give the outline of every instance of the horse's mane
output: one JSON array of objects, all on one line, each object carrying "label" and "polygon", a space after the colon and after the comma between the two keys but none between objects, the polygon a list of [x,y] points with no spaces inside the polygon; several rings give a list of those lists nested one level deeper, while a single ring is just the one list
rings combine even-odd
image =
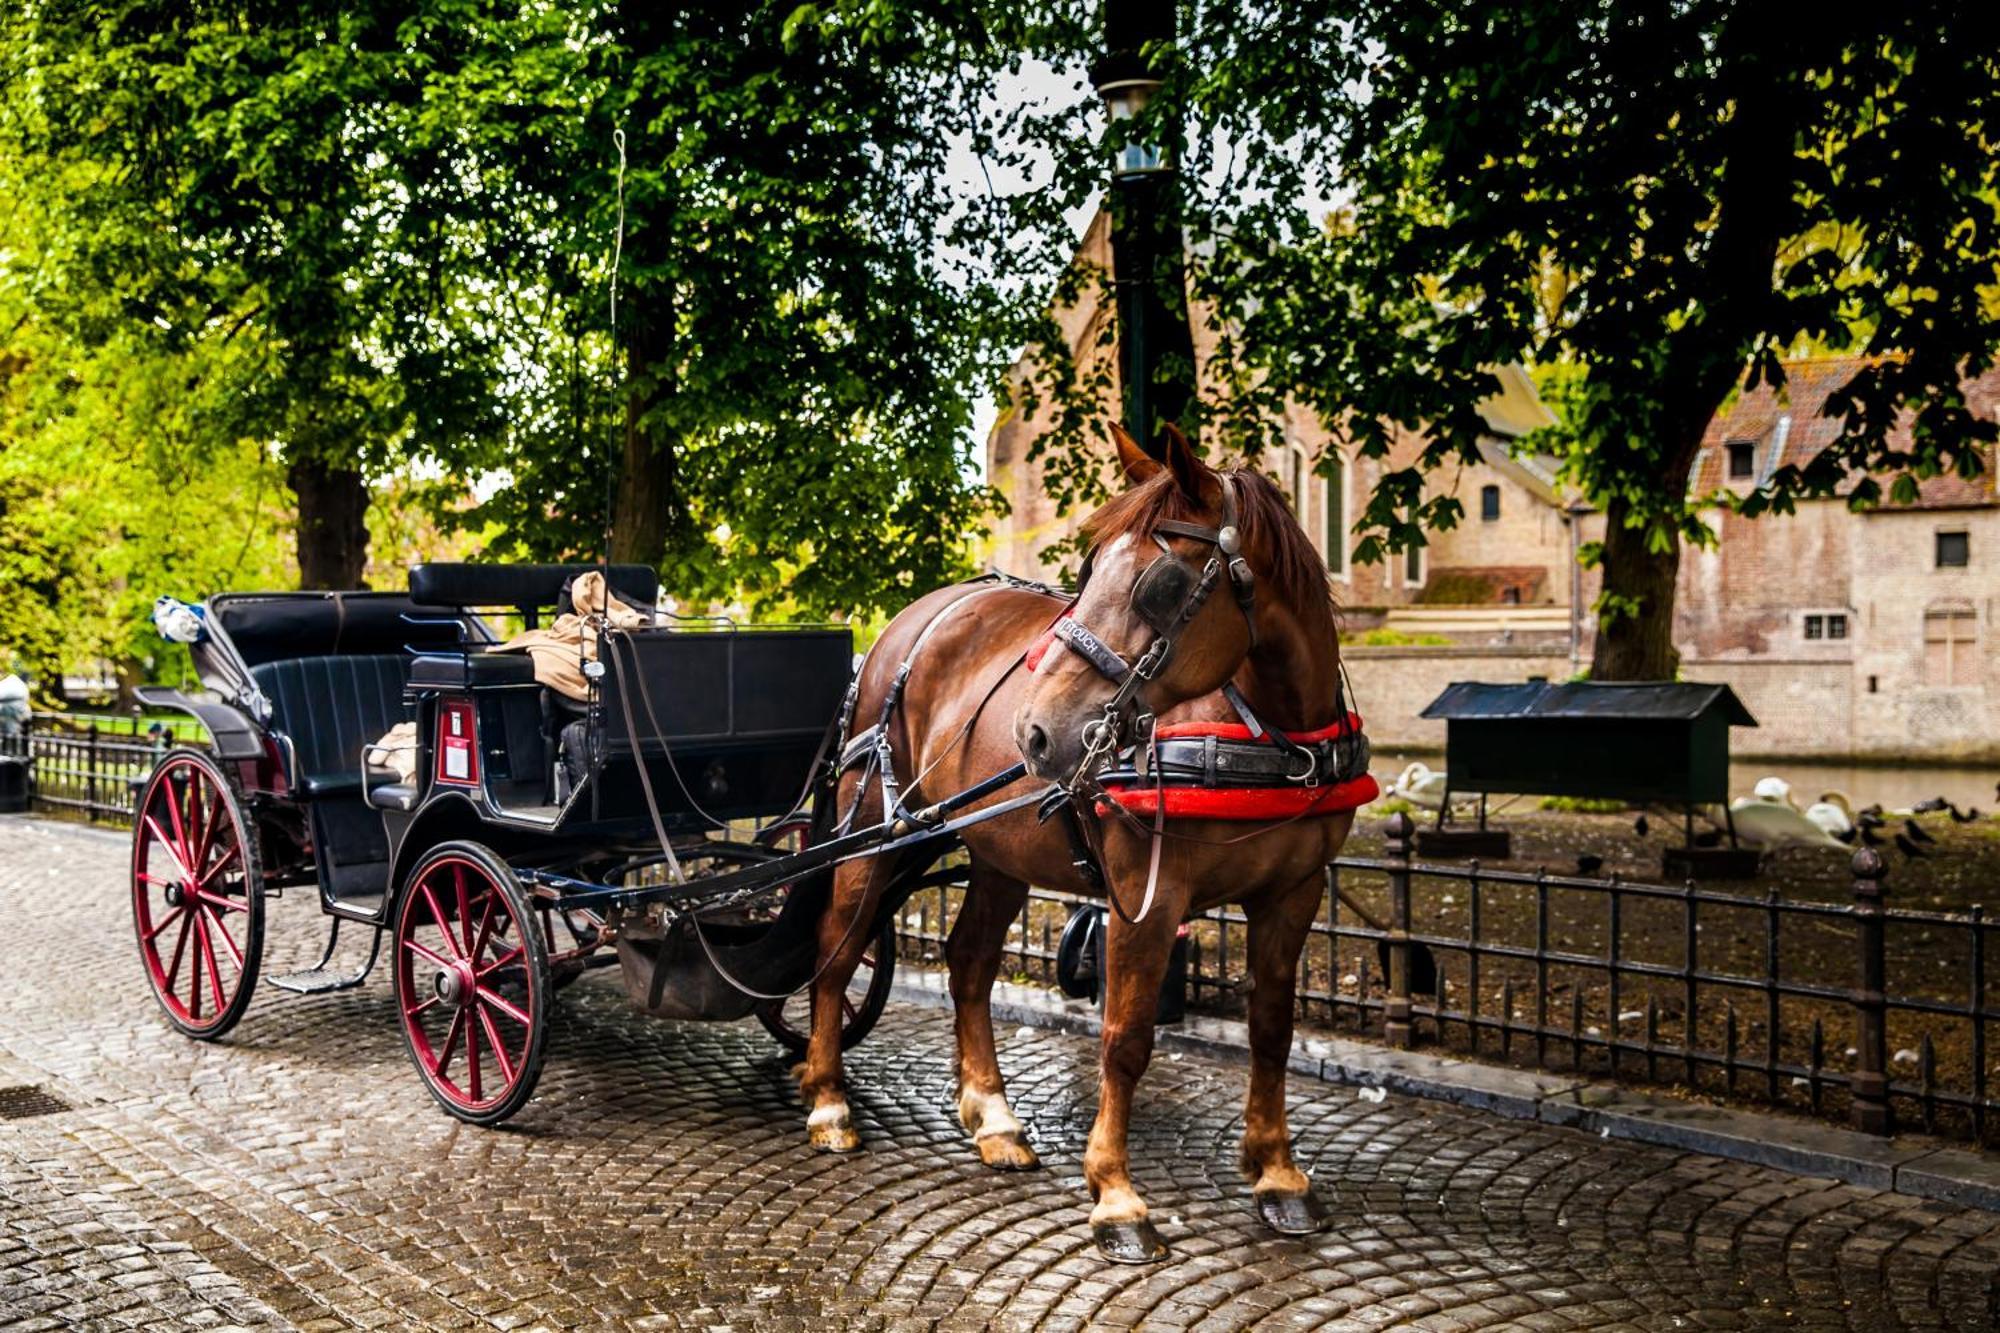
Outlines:
[{"label": "horse's mane", "polygon": [[[1281,490],[1258,470],[1237,467],[1227,473],[1236,483],[1241,533],[1246,551],[1261,552],[1259,598],[1272,597],[1290,606],[1309,622],[1323,613],[1332,632],[1333,593],[1327,567],[1296,518]],[[1182,493],[1169,470],[1164,469],[1144,483],[1117,494],[1084,522],[1083,533],[1092,548],[1110,543],[1122,536],[1147,537],[1160,520],[1197,521],[1203,519],[1202,508]]]}]

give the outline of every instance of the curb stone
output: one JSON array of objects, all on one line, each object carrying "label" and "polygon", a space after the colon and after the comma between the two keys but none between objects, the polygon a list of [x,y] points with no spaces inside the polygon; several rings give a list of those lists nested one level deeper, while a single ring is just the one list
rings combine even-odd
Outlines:
[{"label": "curb stone", "polygon": [[[1763,1113],[1688,1102],[1578,1077],[1501,1067],[1336,1037],[1313,1035],[1295,1038],[1290,1067],[1295,1073],[1331,1084],[1369,1087],[1628,1140],[2000,1213],[2000,1156],[1919,1139],[1887,1139],[1829,1125]],[[994,1021],[1095,1037],[1102,1027],[1094,1005],[1037,987],[1002,981],[993,986]],[[1158,1049],[1202,1054],[1241,1064],[1247,1057],[1247,1027],[1240,1021],[1190,1014],[1183,1024],[1158,1029]],[[951,1002],[943,970],[911,968],[897,974],[893,998],[927,1007],[948,1008]]]}]

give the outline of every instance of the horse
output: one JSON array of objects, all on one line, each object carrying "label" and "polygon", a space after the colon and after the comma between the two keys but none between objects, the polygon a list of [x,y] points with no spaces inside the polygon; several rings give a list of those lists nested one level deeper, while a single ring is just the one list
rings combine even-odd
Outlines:
[{"label": "horse", "polygon": [[[1039,1158],[1009,1104],[996,1057],[989,998],[1011,926],[1031,884],[1108,898],[1099,1104],[1083,1161],[1093,1237],[1107,1259],[1153,1263],[1168,1254],[1130,1177],[1127,1134],[1133,1096],[1152,1054],[1157,1004],[1179,926],[1192,915],[1234,901],[1247,917],[1249,1076],[1241,1159],[1258,1216],[1280,1234],[1317,1232],[1327,1215],[1293,1156],[1284,1103],[1298,961],[1322,899],[1324,869],[1350,833],[1353,809],[1313,810],[1255,827],[1209,819],[1120,817],[1091,778],[1144,720],[1234,723],[1244,704],[1282,735],[1359,724],[1345,713],[1332,591],[1325,566],[1275,484],[1252,469],[1213,470],[1175,430],[1160,462],[1112,428],[1126,487],[1086,521],[1086,573],[1066,615],[1062,593],[1000,581],[953,585],[920,598],[891,621],[859,670],[850,715],[881,722],[847,749],[876,756],[883,769],[856,762],[839,778],[837,807],[850,825],[965,789],[1014,765],[1077,794],[1077,827],[1027,806],[961,831],[970,862],[965,898],[944,947],[954,1008],[958,1115],[982,1162],[1000,1171],[1034,1168]],[[810,1040],[799,1078],[811,1144],[830,1153],[858,1150],[841,1064],[840,1003],[884,896],[906,867],[893,854],[841,864],[820,921]]]}]

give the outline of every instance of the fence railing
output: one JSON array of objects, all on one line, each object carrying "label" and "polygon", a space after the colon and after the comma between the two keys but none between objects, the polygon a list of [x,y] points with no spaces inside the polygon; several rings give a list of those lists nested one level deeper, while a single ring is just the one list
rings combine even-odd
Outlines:
[{"label": "fence railing", "polygon": [[[1976,904],[1959,913],[1895,907],[1882,856],[1867,846],[1854,853],[1848,899],[1832,902],[1628,881],[1415,860],[1409,816],[1389,818],[1382,856],[1338,858],[1327,870],[1327,892],[1301,961],[1296,1006],[1306,1025],[1363,1033],[1399,1047],[1422,1047],[1597,1080],[1671,1086],[1729,1101],[1748,1100],[1844,1121],[1874,1134],[1906,1126],[1986,1143],[2000,1135],[1994,1073],[2000,1009],[1989,1002],[1988,958],[1999,922]],[[133,783],[174,740],[140,718],[35,714],[21,733],[0,736],[0,753],[29,759],[36,808],[129,825]],[[1190,923],[1187,980],[1189,1006],[1215,1014],[1241,1011],[1246,918],[1228,907]],[[1002,962],[1024,980],[1054,980],[1058,934],[1079,899],[1033,888]],[[899,914],[899,947],[907,956],[939,960],[962,889],[949,886],[922,891]]]},{"label": "fence railing", "polygon": [[177,742],[175,736],[148,718],[39,712],[30,715],[15,734],[0,733],[0,756],[26,759],[29,765],[32,808],[46,812],[80,816],[90,821],[128,826],[133,818],[133,779],[147,775],[159,754]]},{"label": "fence railing", "polygon": [[[1756,894],[1414,860],[1412,821],[1400,813],[1388,820],[1382,856],[1338,858],[1328,869],[1326,897],[1301,961],[1298,1014],[1307,1025],[1355,1031],[1400,1047],[1421,1047],[1601,1081],[1671,1086],[1722,1100],[1751,1101],[1844,1121],[1870,1133],[1888,1133],[1901,1125],[1986,1143],[2000,1127],[1989,1055],[2000,1011],[1988,1005],[1987,960],[1996,923],[1978,905],[1957,913],[1894,908],[1882,856],[1866,846],[1854,853],[1848,901],[1822,902]],[[1224,1015],[1242,1008],[1245,918],[1231,907],[1192,922],[1188,974],[1189,1007]],[[1053,980],[1057,932],[1080,900],[1035,889],[1010,940],[1003,966],[1028,980]],[[938,958],[960,889],[926,890],[906,906],[899,921],[900,946],[915,957]]]}]

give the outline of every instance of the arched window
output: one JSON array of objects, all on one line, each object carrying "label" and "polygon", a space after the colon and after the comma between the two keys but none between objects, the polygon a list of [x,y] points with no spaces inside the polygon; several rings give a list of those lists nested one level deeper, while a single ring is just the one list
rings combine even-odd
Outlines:
[{"label": "arched window", "polygon": [[1501,500],[1500,489],[1495,483],[1482,486],[1480,496],[1482,520],[1487,522],[1498,521],[1501,513]]},{"label": "arched window", "polygon": [[1978,685],[1977,613],[1967,602],[1936,603],[1926,610],[1924,620],[1925,684],[1934,687],[1964,687]]},{"label": "arched window", "polygon": [[1323,493],[1323,543],[1324,557],[1329,570],[1338,577],[1347,575],[1349,557],[1348,474],[1344,458],[1337,446],[1328,445],[1322,464],[1324,476]]}]

